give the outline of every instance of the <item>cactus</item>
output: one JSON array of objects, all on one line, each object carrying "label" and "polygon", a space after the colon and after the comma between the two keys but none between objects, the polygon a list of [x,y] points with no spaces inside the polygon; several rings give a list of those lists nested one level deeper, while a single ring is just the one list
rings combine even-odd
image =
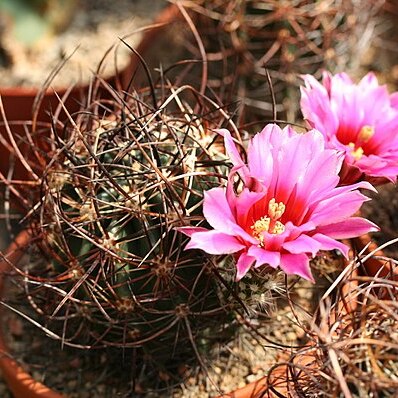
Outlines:
[{"label": "cactus", "polygon": [[[204,142],[209,131],[187,110],[171,113],[165,108],[154,111],[146,105],[147,98],[134,98],[129,108],[123,110],[115,120],[99,119],[92,115],[81,118],[62,140],[61,152],[48,168],[43,183],[43,200],[37,211],[41,219],[38,227],[41,235],[45,237],[46,253],[52,253],[54,272],[66,276],[61,288],[70,294],[61,299],[52,315],[58,314],[67,301],[80,297],[90,301],[81,305],[88,313],[85,324],[91,324],[92,340],[101,345],[121,344],[125,347],[144,346],[152,351],[162,348],[165,354],[183,348],[187,343],[176,340],[178,335],[188,338],[188,333],[181,331],[188,325],[194,335],[213,330],[223,309],[219,302],[209,261],[198,253],[193,256],[181,251],[181,238],[174,230],[174,226],[199,217],[199,206],[203,190],[221,182],[223,177],[223,155],[214,156],[214,144]],[[77,333],[69,328],[67,333]]]},{"label": "cactus", "polygon": [[241,321],[248,316],[260,316],[268,311],[282,285],[279,272],[268,273],[269,269],[254,270],[246,282],[237,284],[234,280],[235,267],[230,258],[209,256],[200,251],[183,251],[187,239],[174,228],[185,225],[205,225],[201,207],[204,191],[225,183],[230,167],[223,146],[223,139],[213,129],[225,126],[238,133],[227,112],[189,86],[175,87],[161,84],[155,89],[147,89],[124,96],[113,91],[113,100],[97,101],[77,114],[68,116],[65,122],[54,120],[53,137],[36,148],[36,154],[47,165],[37,181],[29,185],[27,192],[17,180],[13,191],[26,209],[25,223],[32,232],[34,257],[24,273],[23,283],[35,307],[40,309],[38,321],[67,345],[83,348],[116,348],[137,350],[137,361],[151,361],[160,369],[168,369],[197,360],[202,365],[216,343],[229,340],[234,336]]}]

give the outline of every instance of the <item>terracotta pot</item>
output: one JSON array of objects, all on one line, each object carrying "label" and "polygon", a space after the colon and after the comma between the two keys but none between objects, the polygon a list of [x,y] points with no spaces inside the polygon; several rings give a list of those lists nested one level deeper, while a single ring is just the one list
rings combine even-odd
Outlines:
[{"label": "terracotta pot", "polygon": [[[0,368],[4,378],[8,386],[15,398],[63,398],[62,395],[50,389],[41,383],[34,380],[12,357],[8,351],[1,329],[0,334]],[[18,235],[14,241],[8,248],[5,253],[5,257],[0,263],[0,297],[4,292],[4,283],[6,276],[12,269],[10,263],[15,263],[23,256],[24,250],[28,245],[30,240],[30,236],[29,232],[24,230]],[[0,323],[4,328],[4,322],[0,322]],[[1,312],[0,317],[1,320]]]},{"label": "terracotta pot", "polygon": [[[32,150],[30,144],[25,144],[26,138],[22,139],[18,138],[26,136],[24,123],[28,124],[28,131],[34,133],[36,145],[45,151],[46,147],[41,147],[40,143],[46,141],[41,138],[47,138],[51,127],[51,118],[50,114],[55,112],[60,106],[60,99],[62,99],[65,106],[70,114],[78,111],[80,107],[80,103],[84,99],[85,93],[89,93],[89,84],[84,84],[73,88],[63,87],[59,87],[55,89],[49,88],[43,92],[38,88],[14,87],[0,87],[0,95],[4,110],[4,115],[0,112],[0,135],[4,138],[6,143],[0,143],[0,171],[5,177],[7,175],[11,158],[15,161],[13,179],[23,180],[32,179],[31,173],[23,165],[19,160],[15,160],[18,156],[18,151],[27,159],[32,156]],[[112,76],[106,81],[111,85],[119,84],[119,82],[127,80],[126,74],[128,67],[116,75]],[[60,119],[66,119],[66,113],[62,109],[59,114]],[[33,163],[37,170],[44,166],[35,161]],[[106,92],[102,90],[100,96],[105,96]],[[9,148],[5,147],[8,143]]]},{"label": "terracotta pot", "polygon": [[[0,87],[0,93],[8,122],[17,121],[27,121],[32,120],[33,112],[33,106],[37,96],[41,92],[41,88],[11,87]],[[59,99],[69,91],[66,106],[71,113],[77,111],[80,107],[79,103],[82,93],[86,93],[89,87],[87,83],[70,89],[69,87],[61,87],[54,89],[50,88],[45,91],[37,114],[37,121],[46,122],[50,121],[49,114],[50,109],[54,111],[59,105]],[[171,4],[162,10],[152,25],[145,30],[143,37],[136,49],[138,54],[145,54],[150,46],[159,36],[162,32],[162,28],[172,23],[181,16],[178,8],[175,4]],[[115,86],[119,85],[125,89],[131,78],[136,71],[141,62],[136,54],[132,54],[130,62],[124,69],[106,79],[108,83]],[[4,121],[0,116],[0,122]]]},{"label": "terracotta pot", "polygon": [[[37,114],[33,116],[33,111],[35,99],[39,93],[39,89],[19,87],[0,87],[0,94],[4,109],[6,123],[2,114],[0,114],[0,134],[10,146],[11,149],[6,148],[5,144],[0,144],[0,170],[3,175],[7,176],[12,153],[16,153],[16,146],[25,157],[29,157],[30,146],[21,144],[17,137],[24,136],[25,130],[23,123],[28,121],[31,126],[34,117],[36,123],[41,124],[50,122],[49,110],[55,110],[59,105],[59,101],[54,90],[48,89],[43,95],[42,101],[40,105],[37,109]],[[71,113],[78,110],[78,101],[80,97],[80,92],[85,89],[81,87],[72,90],[69,95],[65,103]],[[13,174],[13,179],[29,179],[30,173],[22,165],[18,160],[15,164],[15,170]],[[56,92],[61,97],[67,92],[67,88],[61,88]],[[5,124],[8,124],[9,130]],[[15,139],[15,143],[11,142]]]}]

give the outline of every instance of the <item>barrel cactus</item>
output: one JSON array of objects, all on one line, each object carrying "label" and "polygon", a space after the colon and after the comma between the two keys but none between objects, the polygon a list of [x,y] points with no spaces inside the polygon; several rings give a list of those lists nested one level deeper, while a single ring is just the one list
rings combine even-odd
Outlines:
[{"label": "barrel cactus", "polygon": [[188,239],[175,228],[183,226],[207,226],[202,213],[203,192],[213,187],[225,184],[230,166],[218,128],[227,127],[235,132],[235,140],[240,141],[238,130],[224,110],[189,86],[176,87],[160,84],[158,88],[146,89],[126,95],[115,95],[114,100],[97,101],[79,113],[55,120],[52,139],[42,143],[38,153],[46,167],[26,192],[19,184],[12,192],[18,192],[26,211],[24,222],[31,231],[32,239],[31,260],[23,270],[25,290],[38,313],[38,321],[65,345],[88,349],[115,348],[124,353],[132,348],[137,363],[149,362],[159,368],[174,372],[181,363],[204,362],[216,344],[232,338],[243,319],[266,312],[282,286],[280,272],[269,273],[267,269],[255,270],[241,283],[235,283],[235,263],[225,256],[210,256],[201,251],[184,251]]}]

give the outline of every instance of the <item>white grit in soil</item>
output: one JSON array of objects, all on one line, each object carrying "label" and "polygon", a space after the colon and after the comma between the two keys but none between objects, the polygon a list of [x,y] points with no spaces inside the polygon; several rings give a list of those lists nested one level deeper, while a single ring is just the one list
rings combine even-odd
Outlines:
[{"label": "white grit in soil", "polygon": [[10,34],[11,29],[0,25],[0,47],[7,57],[8,65],[0,63],[0,86],[7,87],[19,86],[34,87],[40,87],[49,75],[63,59],[72,55],[53,81],[52,87],[64,87],[72,84],[88,82],[108,49],[115,45],[115,50],[109,54],[100,75],[110,77],[115,72],[115,58],[119,70],[128,64],[132,52],[118,39],[125,37],[127,42],[133,47],[137,45],[141,37],[140,28],[150,25],[160,10],[168,4],[167,0],[79,0],[77,9],[68,28],[58,35],[44,38],[32,48],[27,48],[17,42]]}]

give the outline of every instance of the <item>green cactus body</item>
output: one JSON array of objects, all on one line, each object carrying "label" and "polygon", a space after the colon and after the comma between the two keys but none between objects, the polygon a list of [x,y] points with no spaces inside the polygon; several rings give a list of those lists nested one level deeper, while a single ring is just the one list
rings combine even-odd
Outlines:
[{"label": "green cactus body", "polygon": [[40,249],[52,263],[49,280],[57,286],[44,312],[48,314],[47,323],[68,313],[68,327],[65,341],[89,346],[135,348],[162,366],[173,358],[179,361],[205,353],[219,340],[233,335],[237,325],[231,303],[231,293],[226,293],[233,280],[225,286],[214,274],[220,265],[203,253],[183,250],[187,239],[175,230],[176,226],[204,224],[201,205],[204,191],[224,183],[229,168],[219,136],[210,128],[217,128],[223,120],[223,114],[215,113],[214,120],[203,120],[178,102],[177,110],[174,102],[160,110],[144,112],[139,108],[149,95],[147,91],[138,99],[132,99],[127,112],[115,112],[99,120],[90,116],[76,121],[76,126],[67,131],[43,176],[42,199],[30,221],[41,233]]}]

